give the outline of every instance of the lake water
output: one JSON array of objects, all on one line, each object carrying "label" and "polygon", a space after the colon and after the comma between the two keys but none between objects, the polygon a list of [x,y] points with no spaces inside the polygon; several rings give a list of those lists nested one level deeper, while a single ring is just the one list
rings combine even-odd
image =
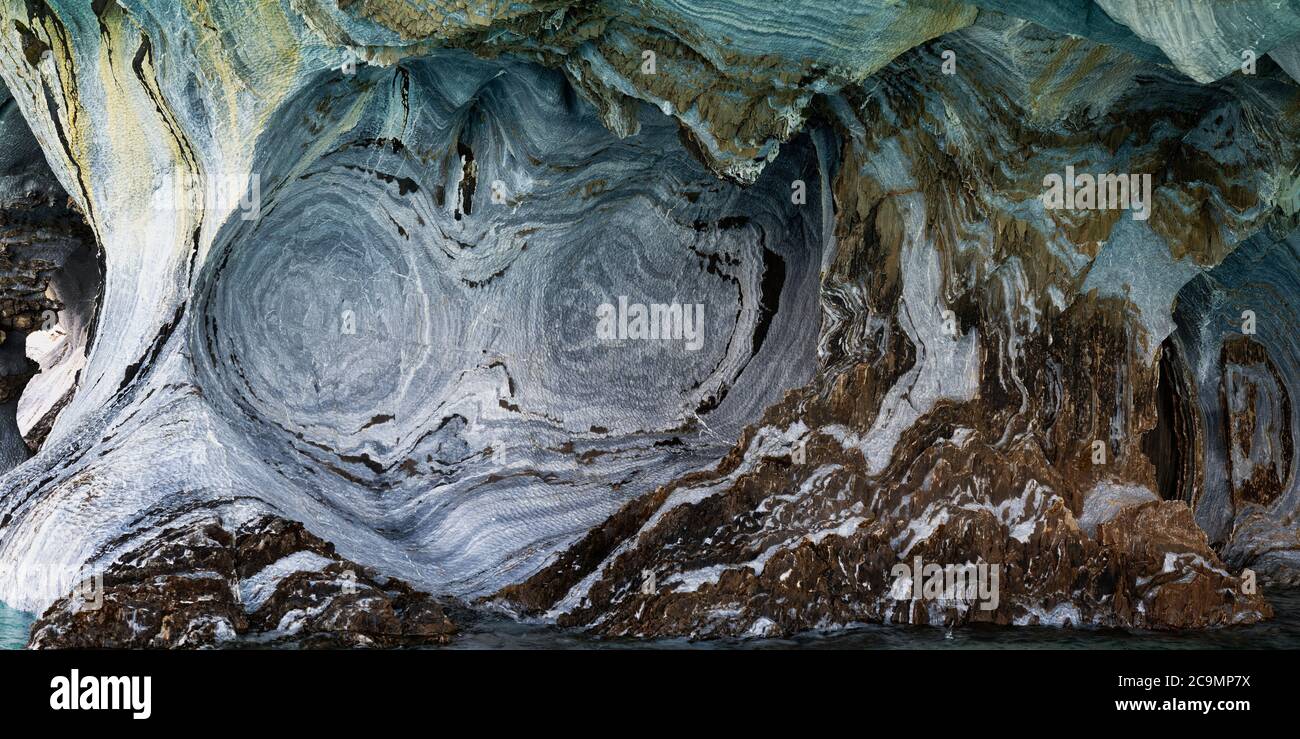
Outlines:
[{"label": "lake water", "polygon": [[29,633],[29,629],[35,618],[33,614],[11,609],[0,601],[0,649],[20,649],[25,646]]},{"label": "lake water", "polygon": [[[1065,629],[1049,627],[997,627],[975,626],[947,630],[943,628],[869,625],[825,633],[811,633],[788,639],[721,640],[692,642],[680,639],[651,641],[594,639],[581,634],[544,625],[527,624],[487,617],[467,626],[448,649],[520,649],[535,648],[564,649],[683,648],[708,649],[729,648],[758,649],[825,648],[840,649],[1204,649],[1300,649],[1300,589],[1267,590],[1266,594],[1276,613],[1275,619],[1260,624],[1183,633],[1172,633],[1117,629]],[[0,605],[0,649],[20,649],[25,645],[34,615]]]}]

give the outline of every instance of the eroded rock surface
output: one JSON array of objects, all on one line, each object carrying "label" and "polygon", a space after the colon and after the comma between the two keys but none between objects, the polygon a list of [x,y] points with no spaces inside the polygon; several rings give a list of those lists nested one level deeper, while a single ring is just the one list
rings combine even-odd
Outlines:
[{"label": "eroded rock surface", "polygon": [[181,528],[168,528],[140,548],[122,555],[102,576],[102,585],[92,580],[76,594],[60,599],[32,626],[31,646],[35,648],[193,648],[253,646],[382,647],[446,644],[457,631],[445,603],[399,580],[387,578],[338,556],[330,544],[308,533],[300,523],[265,516],[232,531],[216,519],[200,520]]},{"label": "eroded rock surface", "polygon": [[[1293,74],[1300,15],[1294,3],[964,2],[542,2],[143,0],[92,3],[0,1],[0,73],[55,178],[103,252],[103,291],[88,268],[50,276],[71,337],[17,412],[44,444],[0,481],[0,600],[44,612],[33,645],[199,646],[264,640],[385,645],[446,639],[445,596],[614,636],[776,635],[863,622],[1038,624],[1195,628],[1255,622],[1271,612],[1244,567],[1271,583],[1300,581],[1297,373],[1300,88]],[[894,568],[912,561],[997,568],[996,604],[912,596]],[[667,303],[703,316],[702,333],[649,340],[600,333],[602,309]],[[91,613],[30,582],[48,569],[107,571],[106,608]],[[1104,184],[1090,196],[1052,203],[1048,184],[1081,172]],[[342,573],[356,567],[358,593],[340,595]]]},{"label": "eroded rock surface", "polygon": [[[1275,210],[1235,184],[1241,178],[1265,178],[1274,156],[1294,161],[1295,148],[1270,134],[1244,136],[1232,122],[1259,115],[1235,93],[1237,82],[1196,89],[1176,77],[1137,77],[1133,61],[1086,42],[1065,44],[1031,26],[992,20],[945,39],[971,71],[945,80],[924,73],[940,64],[931,46],[884,69],[877,92],[836,109],[847,141],[837,181],[836,251],[823,280],[822,370],[814,382],[770,410],[716,470],[679,481],[634,503],[531,581],[502,591],[504,601],[608,634],[779,634],[857,621],[1055,623],[1182,627],[1252,621],[1269,613],[1263,598],[1247,592],[1207,545],[1186,503],[1168,503],[1136,520],[1127,504],[1156,498],[1159,482],[1144,442],[1159,421],[1160,341],[1175,326],[1169,315],[1182,286],[1223,259],[1222,223],[1246,230],[1288,222]],[[1047,211],[1011,204],[1032,202],[1043,176],[1083,160],[1096,171],[1155,171],[1153,216],[1145,222],[1121,211]],[[918,555],[928,562],[998,562],[1004,567],[1003,597],[994,611],[898,599],[889,566]],[[1080,131],[1040,117],[1052,99],[1018,86],[1015,70],[1035,47],[1054,57],[1050,68],[1107,67],[1117,86],[1091,100],[1093,127]],[[1165,100],[1160,110],[1137,118],[1122,113],[1136,98]],[[1088,499],[1117,487],[1137,491],[1089,512]],[[1164,558],[1120,542],[1165,537]],[[1207,227],[1191,226],[1184,215],[1190,205],[1205,212]],[[1190,416],[1194,402],[1184,395],[1175,411]],[[1201,453],[1191,438],[1177,441],[1188,455]],[[1240,170],[1220,166],[1229,159],[1255,162]],[[1085,513],[1091,537],[1076,522]]]},{"label": "eroded rock surface", "polygon": [[[94,236],[50,170],[34,137],[6,89],[0,84],[0,471],[7,471],[26,459],[41,442],[76,384],[73,374],[83,361],[99,279],[98,266],[94,258]],[[34,388],[27,387],[38,371],[45,374]]]}]

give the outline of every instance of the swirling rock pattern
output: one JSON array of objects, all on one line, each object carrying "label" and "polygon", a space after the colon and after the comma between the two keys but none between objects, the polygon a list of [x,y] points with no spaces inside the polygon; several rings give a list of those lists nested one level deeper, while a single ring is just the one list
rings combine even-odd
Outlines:
[{"label": "swirling rock pattern", "polygon": [[1183,287],[1174,316],[1179,326],[1167,341],[1185,395],[1193,399],[1182,425],[1190,442],[1185,448],[1189,458],[1169,495],[1193,504],[1199,524],[1213,540],[1222,543],[1227,562],[1252,567],[1282,582],[1297,582],[1296,484],[1296,369],[1295,302],[1288,297],[1297,289],[1295,268],[1300,262],[1300,245],[1294,232],[1280,238],[1265,232],[1249,238],[1219,265]]},{"label": "swirling rock pattern", "polygon": [[[280,136],[257,158],[264,194],[260,219],[232,219],[219,235],[196,293],[188,339],[205,399],[239,435],[222,449],[232,455],[237,443],[339,519],[362,522],[389,542],[385,545],[439,586],[472,593],[496,588],[545,549],[578,535],[622,502],[707,459],[784,390],[807,381],[813,365],[818,214],[797,211],[785,195],[790,178],[818,179],[815,152],[806,140],[743,195],[735,185],[719,183],[680,146],[674,127],[649,108],[640,133],[620,142],[570,96],[561,76],[518,65],[486,64],[455,54],[332,80],[284,108],[285,118],[306,122],[303,140]],[[693,351],[686,340],[607,341],[592,330],[600,306],[622,298],[632,303],[674,302],[703,307],[703,333]]]},{"label": "swirling rock pattern", "polygon": [[[1300,26],[1294,4],[980,1],[832,2],[464,2],[354,1],[2,2],[0,74],[11,93],[0,134],[29,142],[5,170],[40,179],[39,197],[72,203],[43,217],[64,235],[58,258],[36,264],[43,236],[14,234],[22,271],[63,306],[64,331],[10,416],[41,445],[30,461],[15,427],[0,441],[17,452],[0,484],[0,600],[44,612],[33,645],[210,646],[249,641],[386,646],[450,638],[445,598],[614,635],[773,635],[867,621],[1197,627],[1253,622],[1271,614],[1243,567],[1273,582],[1297,579],[1296,307],[1300,95],[1290,66]],[[913,560],[994,563],[1003,579],[995,608],[901,596],[893,566]],[[1046,208],[1050,175],[1133,173],[1133,208]],[[48,569],[107,572],[106,608],[90,615],[31,575]],[[0,186],[7,214],[28,194],[7,179]],[[363,594],[341,594],[343,571],[360,571]]]}]

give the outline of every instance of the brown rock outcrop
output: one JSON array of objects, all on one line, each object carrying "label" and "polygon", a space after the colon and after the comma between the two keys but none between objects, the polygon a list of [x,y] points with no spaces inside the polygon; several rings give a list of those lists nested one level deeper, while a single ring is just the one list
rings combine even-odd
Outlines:
[{"label": "brown rock outcrop", "polygon": [[337,556],[332,545],[307,532],[302,524],[267,515],[232,532],[215,519],[166,530],[151,541],[121,557],[102,575],[102,588],[94,581],[52,605],[32,627],[31,648],[189,648],[288,645],[304,647],[387,647],[446,644],[456,632],[447,603]]}]

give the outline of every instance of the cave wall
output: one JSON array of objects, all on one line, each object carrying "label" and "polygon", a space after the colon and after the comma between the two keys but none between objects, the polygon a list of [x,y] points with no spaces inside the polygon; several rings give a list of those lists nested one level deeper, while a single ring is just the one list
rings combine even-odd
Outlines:
[{"label": "cave wall", "polygon": [[[1259,620],[1270,609],[1236,577],[1248,565],[1279,581],[1294,578],[1296,489],[1294,371],[1297,85],[1288,70],[1300,23],[1293,4],[1251,3],[1206,14],[1184,3],[862,2],[614,2],[35,2],[4,0],[0,76],[103,259],[103,290],[89,268],[63,276],[76,364],[37,380],[26,423],[60,408],[38,453],[0,481],[0,600],[42,611],[62,595],[31,587],[32,570],[113,566],[166,530],[243,530],[269,515],[302,522],[345,557],[426,590],[617,635],[767,635],[862,621],[1198,626]],[[1006,591],[995,611],[893,598],[890,565],[917,555],[936,561],[1000,563]],[[699,304],[708,318],[703,344],[606,340],[591,330],[597,310],[619,301]],[[1150,212],[1044,208],[1045,177],[1068,170],[1150,175]],[[1177,463],[1160,459],[1162,422],[1184,430]],[[1161,484],[1162,464],[1183,467],[1176,496]],[[1257,330],[1234,337],[1246,305],[1256,312]],[[1259,59],[1245,74],[1239,46]]]},{"label": "cave wall", "polygon": [[47,164],[37,142],[7,90],[0,86],[0,135],[5,143],[0,153],[0,269],[3,273],[0,297],[0,365],[0,428],[0,466],[5,472],[26,460],[39,444],[75,388],[77,371],[84,362],[101,280],[94,239],[81,215],[75,210]]}]

